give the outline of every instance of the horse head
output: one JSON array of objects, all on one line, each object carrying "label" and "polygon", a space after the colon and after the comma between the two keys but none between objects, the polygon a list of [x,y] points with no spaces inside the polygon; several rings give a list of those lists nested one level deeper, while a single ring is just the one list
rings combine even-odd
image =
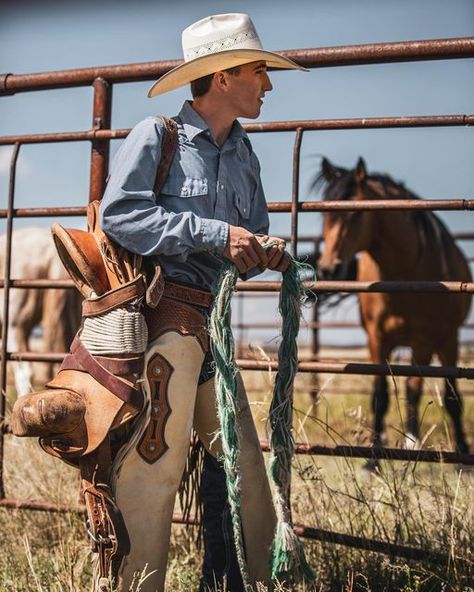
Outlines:
[{"label": "horse head", "polygon": [[[324,245],[318,263],[318,276],[322,279],[349,279],[349,275],[354,275],[356,253],[365,249],[370,241],[372,216],[371,212],[337,210],[323,213],[323,233]],[[314,185],[324,184],[323,201],[359,201],[367,198],[365,194],[366,182],[368,177],[364,160],[360,157],[356,166],[353,170],[335,166],[327,159],[323,157],[321,171],[315,180]]]}]

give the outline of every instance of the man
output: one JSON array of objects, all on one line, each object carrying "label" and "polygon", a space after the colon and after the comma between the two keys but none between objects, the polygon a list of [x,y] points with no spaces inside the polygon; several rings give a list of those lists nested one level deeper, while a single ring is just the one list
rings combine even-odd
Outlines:
[{"label": "man", "polygon": [[[251,19],[242,13],[210,16],[186,28],[182,37],[185,62],[156,81],[148,93],[151,97],[191,82],[193,101],[185,103],[177,117],[178,145],[168,176],[158,196],[152,191],[160,157],[164,123],[160,118],[148,117],[133,129],[118,152],[101,206],[101,227],[111,238],[132,252],[158,259],[166,280],[165,293],[156,311],[148,318],[151,342],[146,356],[145,389],[151,404],[150,416],[142,430],[143,437],[124,459],[116,483],[116,498],[130,535],[131,551],[121,567],[119,589],[127,591],[135,571],[150,573],[140,589],[144,591],[163,590],[174,501],[189,447],[190,434],[193,425],[211,457],[207,459],[203,482],[206,550],[203,582],[210,587],[225,575],[229,590],[241,590],[241,583],[230,542],[232,537],[225,522],[223,534],[213,530],[215,508],[222,512],[222,492],[225,485],[219,464],[211,459],[221,454],[214,388],[212,358],[205,327],[211,302],[210,291],[225,257],[234,263],[244,279],[266,268],[284,272],[289,261],[283,240],[267,237],[268,219],[258,160],[237,117],[255,118],[259,116],[265,93],[273,89],[266,68],[301,69],[296,63],[263,49]],[[243,384],[239,375],[239,428],[241,435],[241,512],[246,557],[251,582],[269,581],[269,559],[275,519],[264,463]],[[265,251],[263,245],[269,241],[276,243]],[[224,566],[215,566],[224,555]]]}]

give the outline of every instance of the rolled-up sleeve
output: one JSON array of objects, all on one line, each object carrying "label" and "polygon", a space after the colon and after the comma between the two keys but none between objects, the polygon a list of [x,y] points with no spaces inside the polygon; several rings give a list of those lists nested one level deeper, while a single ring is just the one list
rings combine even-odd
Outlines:
[{"label": "rolled-up sleeve", "polygon": [[154,191],[154,183],[161,155],[161,142],[163,131],[163,123],[160,118],[148,117],[134,127],[121,146],[114,160],[111,176],[100,206],[100,215],[102,228],[107,235],[116,242],[131,251],[145,256],[162,254],[175,257],[181,261],[185,261],[189,253],[204,251],[222,252],[226,245],[228,233],[228,223],[219,220],[203,218],[191,212],[175,213],[166,210],[158,204]]}]

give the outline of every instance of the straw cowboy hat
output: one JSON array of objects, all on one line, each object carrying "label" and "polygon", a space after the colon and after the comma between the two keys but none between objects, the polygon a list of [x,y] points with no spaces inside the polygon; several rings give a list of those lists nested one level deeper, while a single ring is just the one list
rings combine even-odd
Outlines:
[{"label": "straw cowboy hat", "polygon": [[291,60],[273,52],[264,50],[253,23],[248,15],[240,13],[213,15],[200,20],[186,28],[182,34],[182,43],[184,58],[184,63],[172,69],[153,84],[148,93],[149,98],[175,89],[209,74],[255,61],[264,60],[268,66],[273,68],[307,70]]}]

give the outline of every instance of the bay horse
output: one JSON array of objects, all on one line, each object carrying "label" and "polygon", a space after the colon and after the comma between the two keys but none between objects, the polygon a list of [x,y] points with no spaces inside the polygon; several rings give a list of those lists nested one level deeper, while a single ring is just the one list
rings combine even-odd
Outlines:
[{"label": "bay horse", "polygon": [[[320,279],[344,279],[353,256],[359,252],[357,281],[448,281],[471,282],[472,278],[467,261],[442,221],[431,211],[413,210],[391,211],[385,210],[345,212],[341,210],[323,213],[323,233],[324,245],[318,264]],[[382,364],[387,361],[393,349],[399,346],[409,346],[412,351],[412,364],[427,365],[436,353],[442,366],[456,366],[458,354],[458,330],[468,315],[472,295],[465,293],[358,293],[361,322],[367,334],[370,357],[373,363]],[[350,200],[355,202],[374,199],[421,199],[387,175],[368,173],[363,159],[360,157],[354,170],[335,166],[323,158],[321,170],[314,182],[315,186],[324,185],[323,201]],[[454,379],[445,379],[444,403],[453,425],[457,452],[469,453],[462,423],[462,399]],[[422,391],[422,375],[408,378],[406,384],[407,408],[406,447],[418,447],[419,437],[418,407]],[[374,378],[372,409],[374,416],[373,446],[380,446],[389,401],[386,375]]]},{"label": "bay horse", "polygon": [[[7,351],[23,353],[30,350],[30,337],[34,328],[40,325],[42,332],[41,351],[59,353],[68,351],[71,342],[80,324],[81,316],[81,298],[77,290],[63,289],[11,289],[9,296],[9,309]],[[49,228],[34,227],[15,230],[12,235],[11,279],[69,279],[56,251]],[[21,361],[12,363],[17,394],[21,396],[31,391],[32,371],[29,362]],[[5,271],[6,236],[0,237],[0,277],[4,279]],[[0,288],[0,327],[2,326],[3,302],[3,290]],[[53,377],[53,365],[48,363],[47,380]]]}]

